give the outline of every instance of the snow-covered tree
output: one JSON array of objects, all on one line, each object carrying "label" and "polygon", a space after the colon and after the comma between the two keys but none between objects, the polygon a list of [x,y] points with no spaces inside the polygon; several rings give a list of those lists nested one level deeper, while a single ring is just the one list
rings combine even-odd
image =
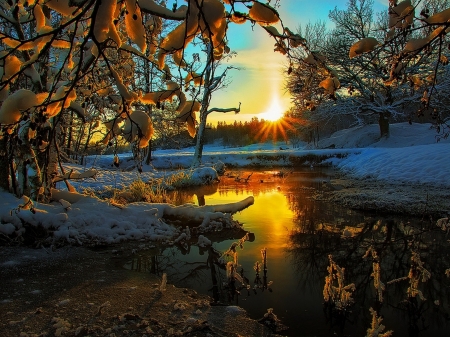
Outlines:
[{"label": "snow-covered tree", "polygon": [[[248,20],[262,27],[276,40],[276,50],[286,54],[290,46],[298,46],[303,40],[286,28],[280,33],[273,25],[281,21],[277,11],[271,6],[255,0],[188,0],[184,5],[166,9],[164,1],[145,0],[9,0],[0,2],[0,112],[1,140],[0,161],[6,165],[1,165],[2,187],[13,189],[19,195],[26,194],[34,199],[49,200],[51,188],[57,176],[64,175],[62,166],[58,164],[63,149],[61,144],[67,144],[74,137],[64,129],[72,124],[70,116],[76,116],[80,121],[97,125],[96,120],[102,120],[105,129],[104,144],[110,144],[119,136],[130,142],[136,153],[148,147],[153,131],[149,106],[160,107],[163,102],[177,99],[179,118],[187,123],[192,136],[195,132],[195,111],[201,110],[201,116],[222,108],[209,107],[210,92],[220,81],[213,69],[213,62],[223,57],[228,51],[226,31],[229,24],[238,24]],[[192,73],[193,56],[186,49],[199,39],[209,46],[205,70],[199,78],[184,79]],[[194,96],[190,101],[184,90],[184,84],[192,80],[199,85],[209,82],[200,101]],[[159,82],[152,86],[149,75],[158,77]],[[165,23],[171,28],[167,34],[161,29]],[[141,73],[145,78],[140,78],[136,75]],[[142,66],[148,71],[139,71]]]},{"label": "snow-covered tree", "polygon": [[[269,5],[255,0],[187,0],[185,5],[166,8],[164,2],[152,0],[10,0],[0,2],[0,154],[2,187],[12,189],[19,195],[29,195],[34,199],[49,200],[51,188],[57,176],[64,175],[63,168],[58,162],[68,144],[88,140],[81,127],[74,138],[72,123],[87,123],[90,135],[93,129],[104,133],[103,144],[112,144],[118,136],[131,143],[138,159],[143,160],[142,150],[148,148],[153,132],[150,112],[168,100],[177,102],[178,119],[186,123],[191,134],[198,133],[199,140],[194,165],[200,163],[202,132],[208,114],[213,111],[237,111],[237,107],[209,107],[210,95],[227,73],[224,68],[216,69],[213,65],[229,51],[227,30],[228,24],[238,24],[249,21],[264,29],[275,41],[275,50],[292,58],[295,47],[304,50],[304,62],[312,65],[320,76],[318,86],[327,97],[336,97],[336,91],[346,80],[341,78],[343,65],[331,63],[309,47],[305,39],[281,24],[282,32],[274,26],[281,21],[277,11]],[[403,87],[407,81],[417,90],[429,87],[420,94],[425,108],[429,108],[432,97],[436,97],[439,89],[437,78],[447,59],[444,50],[449,12],[443,0],[438,0],[416,5],[407,0],[400,3],[391,0],[388,27],[388,35],[384,43],[371,36],[363,24],[361,36],[349,36],[348,41],[356,42],[349,49],[349,60],[364,60],[352,71],[364,74],[366,67],[378,68],[388,63],[387,80],[383,74],[369,80],[394,89]],[[206,48],[206,61],[200,74],[194,69],[196,54],[190,51],[200,41]],[[196,85],[203,86],[202,91],[186,92],[185,84],[192,81]],[[200,111],[200,124],[196,128],[196,111]],[[355,90],[354,96],[363,95],[365,90]],[[365,2],[351,0],[350,5]],[[369,76],[360,75],[366,83]],[[97,127],[97,120],[104,124]],[[156,81],[149,80],[152,75]]]},{"label": "snow-covered tree", "polygon": [[206,128],[208,115],[213,112],[219,112],[224,113],[231,112],[240,113],[240,102],[238,107],[220,108],[215,107],[209,108],[210,102],[213,92],[224,86],[227,73],[231,67],[227,67],[220,73],[222,74],[216,76],[217,69],[220,64],[221,58],[215,57],[211,50],[212,46],[208,43],[206,47],[207,59],[202,72],[201,79],[202,83],[201,104],[199,111],[199,118],[200,120],[197,129],[197,137],[193,161],[192,166],[195,167],[201,164],[202,152],[205,141],[204,133]]},{"label": "snow-covered tree", "polygon": [[[329,14],[330,20],[335,24],[335,28],[329,31],[324,38],[316,40],[315,44],[310,46],[309,51],[300,50],[290,71],[289,90],[303,104],[298,111],[315,110],[310,116],[316,120],[327,121],[338,115],[347,116],[353,119],[354,123],[363,123],[367,121],[367,116],[378,115],[381,136],[389,134],[389,120],[411,119],[410,113],[414,109],[420,117],[429,107],[431,95],[437,95],[436,77],[447,63],[445,30],[447,25],[439,16],[445,16],[449,3],[443,0],[413,3],[408,0],[400,2],[391,0],[388,13],[379,13],[375,20],[373,10],[373,0],[349,0],[346,10],[333,9]],[[312,28],[323,36],[324,25]],[[323,70],[331,75],[323,81]],[[317,82],[322,89],[317,91]],[[308,43],[313,41],[306,36]]]}]

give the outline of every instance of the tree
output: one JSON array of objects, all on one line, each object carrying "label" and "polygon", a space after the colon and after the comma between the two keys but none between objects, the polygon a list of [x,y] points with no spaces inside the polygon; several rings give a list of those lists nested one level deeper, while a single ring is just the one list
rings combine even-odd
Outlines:
[{"label": "tree", "polygon": [[[448,7],[447,1],[431,1],[421,8],[421,18],[414,17],[420,3],[415,6],[408,0],[402,2],[390,1],[389,13],[379,13],[375,24],[372,10],[373,0],[350,0],[346,10],[333,9],[329,15],[336,27],[327,34],[327,38],[322,40],[314,47],[318,50],[303,56],[300,52],[294,65],[301,64],[292,71],[290,78],[290,89],[293,94],[299,96],[296,92],[305,83],[317,91],[317,82],[322,78],[312,70],[308,72],[315,74],[313,80],[306,81],[305,69],[324,69],[327,78],[319,83],[321,90],[336,102],[324,99],[319,95],[310,95],[308,104],[315,108],[314,118],[324,120],[339,114],[351,117],[357,123],[364,123],[369,115],[375,114],[379,115],[380,136],[389,135],[389,120],[411,120],[410,108],[415,106],[419,116],[425,110],[429,110],[429,93],[435,91],[434,80],[444,65],[447,58],[442,47],[446,43],[444,34],[445,26],[436,16],[445,15],[443,9]],[[425,103],[420,107],[421,102]]]},{"label": "tree", "polygon": [[199,114],[200,120],[197,130],[197,138],[194,155],[192,166],[196,167],[201,164],[201,161],[204,143],[204,134],[206,127],[208,115],[213,112],[220,112],[224,113],[231,112],[240,113],[240,102],[238,108],[209,108],[209,103],[211,99],[213,92],[217,90],[223,85],[227,72],[231,67],[227,67],[219,76],[215,76],[215,72],[218,64],[221,58],[215,58],[212,49],[212,45],[208,44],[206,49],[207,59],[202,76],[202,80],[204,80],[203,91],[201,102],[201,106]]},{"label": "tree", "polygon": [[[215,73],[214,64],[228,52],[226,32],[228,24],[249,21],[262,27],[275,41],[275,50],[292,59],[294,48],[300,48],[312,56],[323,79],[319,84],[330,96],[334,96],[339,82],[336,72],[309,49],[304,38],[281,25],[281,33],[274,25],[281,21],[275,8],[255,0],[188,0],[186,5],[169,9],[156,0],[48,0],[44,2],[35,0],[9,0],[0,2],[0,103],[1,142],[0,147],[0,177],[9,177],[1,183],[20,195],[27,195],[39,200],[49,201],[56,180],[64,179],[69,190],[73,190],[67,178],[71,176],[60,163],[65,144],[73,144],[73,139],[84,140],[82,127],[77,137],[65,130],[66,126],[74,125],[74,120],[96,126],[97,119],[103,121],[104,145],[113,145],[118,136],[131,143],[138,162],[143,160],[143,149],[148,148],[153,132],[149,105],[159,109],[162,103],[176,98],[179,120],[186,122],[192,136],[196,131],[195,111],[200,111],[199,140],[194,166],[201,160],[202,136],[208,113],[236,108],[209,107],[210,95],[224,77]],[[392,0],[391,13],[393,37],[380,46],[364,38],[350,47],[351,57],[374,51],[380,53],[397,44],[406,33],[405,44],[390,59],[389,81],[394,87],[407,75],[405,64],[419,67],[422,56],[428,55],[428,50],[437,50],[436,74],[440,71],[445,56],[443,52],[449,11],[445,10],[423,19],[417,32],[425,37],[417,38],[410,35],[413,7],[406,6],[407,11],[399,13],[399,4]],[[207,49],[207,62],[201,76],[193,76],[194,54],[191,60],[186,50],[201,38]],[[142,83],[137,78],[139,59],[148,66],[153,65],[157,77],[164,86],[154,91],[148,80],[151,71],[144,72],[146,77]],[[192,80],[203,86],[202,100],[195,92],[188,101],[183,87]],[[428,108],[438,89],[435,76],[423,100]],[[164,22],[176,22],[175,27],[161,37]],[[170,59],[176,67],[169,67]]]},{"label": "tree", "polygon": [[[200,111],[206,123],[206,114],[221,108],[208,108],[211,87],[206,86],[201,104],[194,99],[189,101],[183,91],[185,72],[192,73],[186,50],[199,37],[210,47],[208,56],[215,60],[220,59],[228,49],[226,45],[226,29],[229,23],[241,23],[248,20],[261,26],[275,39],[277,51],[287,53],[289,46],[297,46],[304,40],[287,29],[280,33],[273,25],[281,20],[273,7],[254,0],[188,0],[186,5],[169,9],[158,0],[49,0],[44,2],[33,0],[9,0],[0,2],[0,103],[1,148],[0,153],[1,169],[2,187],[14,190],[19,196],[24,194],[43,201],[49,201],[57,177],[64,177],[69,190],[73,190],[60,162],[63,143],[72,146],[75,138],[84,139],[82,129],[74,139],[73,128],[64,133],[64,125],[73,125],[74,121],[96,125],[96,120],[101,120],[106,128],[103,144],[112,145],[118,136],[131,143],[137,159],[143,161],[142,150],[148,147],[153,131],[148,105],[159,108],[163,102],[177,98],[179,118],[185,118],[192,136],[195,128],[195,111]],[[148,78],[152,71],[144,71],[145,79],[140,82],[137,73],[140,62],[156,71],[156,76],[165,87],[154,91]],[[208,82],[214,86],[216,82],[212,65],[206,67],[199,84]],[[162,24],[166,22],[178,22],[172,30],[161,38]],[[170,58],[176,66],[175,73],[168,65]],[[236,10],[241,7],[245,12]]]}]

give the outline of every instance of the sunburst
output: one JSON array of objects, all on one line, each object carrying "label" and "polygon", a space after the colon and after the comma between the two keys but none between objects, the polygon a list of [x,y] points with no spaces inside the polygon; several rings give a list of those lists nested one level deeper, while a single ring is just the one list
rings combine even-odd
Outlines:
[{"label": "sunburst", "polygon": [[287,131],[295,129],[294,125],[302,122],[296,118],[286,117],[285,114],[285,110],[280,103],[279,99],[276,97],[274,97],[270,106],[265,112],[259,114],[258,117],[269,122],[264,124],[263,128],[259,130],[256,136],[260,141],[264,142],[269,139],[276,141],[280,135],[286,142],[288,139]]},{"label": "sunburst", "polygon": [[259,114],[262,120],[263,119],[267,121],[274,122],[278,120],[283,117],[285,109],[284,109],[280,103],[279,99],[276,97],[274,97],[270,106],[265,112]]}]

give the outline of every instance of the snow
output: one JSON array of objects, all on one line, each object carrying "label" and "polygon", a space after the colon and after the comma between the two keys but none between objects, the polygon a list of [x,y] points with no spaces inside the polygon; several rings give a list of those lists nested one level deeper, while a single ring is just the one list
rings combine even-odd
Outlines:
[{"label": "snow", "polygon": [[199,247],[204,247],[202,248],[209,246],[211,246],[212,243],[211,242],[208,238],[202,235],[199,235],[197,244],[198,244]]},{"label": "snow", "polygon": [[0,124],[5,125],[13,124],[18,122],[22,115],[22,111],[29,109],[37,104],[36,94],[29,90],[25,89],[20,89],[8,96],[9,97],[5,100],[0,108]]},{"label": "snow", "polygon": [[142,23],[142,18],[141,11],[135,0],[126,0],[126,5],[127,11],[125,17],[126,30],[128,35],[133,42],[138,45],[141,51],[145,52],[147,48],[146,39],[146,35],[144,27]]},{"label": "snow", "polygon": [[[442,161],[449,152],[449,144],[437,144],[433,146],[426,145],[414,147],[415,151],[407,151],[403,148],[368,148],[363,150],[357,154],[352,154],[345,160],[337,164],[337,167],[344,171],[361,178],[375,178],[379,180],[395,180],[399,182],[440,184],[450,186],[449,166],[442,163]],[[423,162],[423,166],[419,165]]]},{"label": "snow", "polygon": [[[113,165],[113,155],[96,156],[88,157],[85,166],[66,165],[66,171],[71,171],[72,177],[93,176],[92,172],[98,171],[94,178],[71,180],[72,185],[80,191],[82,187],[100,190],[130,186],[131,182],[139,179],[146,182],[158,179],[169,182],[174,169],[177,173],[184,172],[183,186],[201,185],[213,182],[218,178],[217,171],[212,167],[215,163],[218,170],[224,166],[267,166],[272,167],[289,166],[296,162],[309,165],[333,165],[351,177],[385,181],[393,184],[402,183],[426,183],[444,189],[450,187],[450,152],[449,139],[438,139],[435,129],[429,124],[415,124],[402,123],[391,125],[390,138],[379,139],[377,124],[340,131],[319,142],[319,148],[313,148],[304,142],[300,149],[281,143],[266,143],[237,148],[225,148],[219,145],[205,146],[203,158],[204,166],[179,171],[179,167],[189,167],[193,157],[194,149],[172,150],[158,150],[153,153],[152,165],[144,165],[142,174],[137,172],[131,154],[119,154],[119,168]],[[253,196],[230,204],[199,206],[190,204],[178,206],[140,202],[121,206],[65,190],[65,185],[62,181],[57,184],[60,191],[52,191],[55,202],[48,204],[34,203],[31,209],[24,208],[24,200],[16,198],[9,193],[0,190],[0,234],[21,236],[25,230],[24,224],[43,228],[52,231],[54,235],[50,244],[64,241],[72,244],[115,243],[127,240],[142,240],[159,241],[168,244],[190,239],[191,234],[186,225],[194,220],[198,225],[198,233],[205,233],[239,225],[232,219],[232,215],[254,204]],[[180,219],[183,226],[177,226],[165,221],[164,216]],[[198,238],[199,244],[205,240]]]},{"label": "snow", "polygon": [[274,8],[268,5],[255,1],[251,9],[250,9],[248,14],[251,19],[256,21],[257,22],[261,25],[269,25],[277,23],[279,20],[278,14]]},{"label": "snow", "polygon": [[226,309],[226,313],[232,315],[240,315],[245,314],[245,310],[240,307],[236,306],[227,306]]}]

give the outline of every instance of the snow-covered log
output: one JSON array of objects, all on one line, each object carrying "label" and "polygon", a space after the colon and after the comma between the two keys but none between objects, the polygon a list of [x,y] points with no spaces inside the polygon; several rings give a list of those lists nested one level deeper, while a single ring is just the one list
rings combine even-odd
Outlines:
[{"label": "snow-covered log", "polygon": [[196,225],[200,224],[200,231],[206,231],[216,229],[229,228],[236,227],[237,224],[232,220],[232,214],[236,213],[250,206],[254,203],[254,198],[251,196],[243,200],[235,203],[200,206],[189,204],[179,206],[175,206],[168,204],[154,204],[158,211],[158,217],[167,219],[173,221],[179,222],[183,225],[190,224]]},{"label": "snow-covered log", "polygon": [[227,204],[203,206],[188,205],[178,206],[167,204],[155,204],[142,202],[125,205],[119,208],[106,201],[73,192],[52,190],[52,197],[55,202],[49,204],[33,203],[27,198],[31,206],[23,206],[25,199],[17,199],[8,193],[0,191],[0,199],[4,201],[2,207],[7,212],[0,212],[1,232],[7,232],[9,237],[21,237],[30,229],[40,228],[42,232],[48,232],[48,238],[42,242],[45,244],[66,243],[82,244],[115,243],[127,240],[138,240],[143,239],[168,243],[175,242],[177,238],[186,239],[191,237],[190,230],[186,229],[187,225],[194,225],[197,233],[240,227],[239,223],[231,218],[233,214],[252,205],[254,201],[253,197],[249,197],[239,202]]},{"label": "snow-covered log", "polygon": [[233,214],[238,212],[250,206],[254,203],[254,199],[252,195],[243,200],[238,202],[225,204],[213,205],[198,206],[190,204],[187,204],[179,206],[175,206],[168,204],[158,204],[158,207],[161,213],[159,215],[164,218],[164,215],[182,217],[186,218],[201,219],[207,214],[215,213],[219,216],[224,216],[224,214]]},{"label": "snow-covered log", "polygon": [[64,174],[65,175],[55,177],[53,181],[53,183],[55,183],[66,180],[67,179],[69,180],[74,179],[78,179],[95,178],[98,172],[94,169],[89,169],[81,173],[76,171],[71,170],[71,171]]}]

